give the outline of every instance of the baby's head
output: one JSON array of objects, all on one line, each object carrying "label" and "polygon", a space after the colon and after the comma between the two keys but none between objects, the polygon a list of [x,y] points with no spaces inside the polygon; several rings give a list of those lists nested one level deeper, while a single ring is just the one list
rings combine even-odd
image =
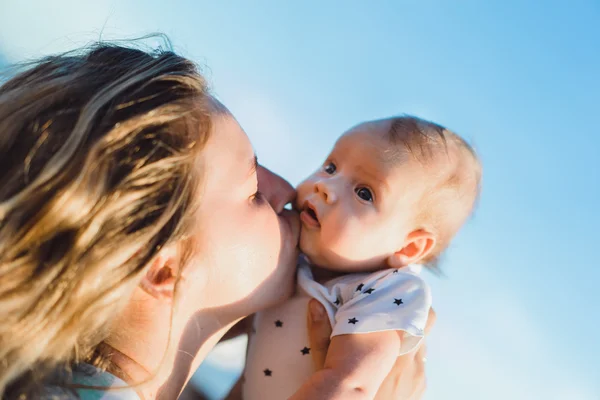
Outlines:
[{"label": "baby's head", "polygon": [[339,138],[323,166],[299,185],[296,206],[301,212],[302,227],[300,239],[300,248],[314,264],[332,270],[347,272],[371,271],[387,267],[398,268],[413,263],[433,264],[471,213],[479,193],[482,168],[473,149],[458,135],[434,123],[410,116],[404,116],[362,123],[346,132]]}]

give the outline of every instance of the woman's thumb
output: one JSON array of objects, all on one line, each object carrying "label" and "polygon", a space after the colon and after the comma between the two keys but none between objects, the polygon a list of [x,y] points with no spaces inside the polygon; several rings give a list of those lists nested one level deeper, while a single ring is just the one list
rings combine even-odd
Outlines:
[{"label": "woman's thumb", "polygon": [[310,351],[316,371],[320,369],[324,366],[328,348],[330,343],[330,337],[332,330],[327,313],[323,305],[315,299],[311,299],[308,306],[308,331],[310,343]]}]

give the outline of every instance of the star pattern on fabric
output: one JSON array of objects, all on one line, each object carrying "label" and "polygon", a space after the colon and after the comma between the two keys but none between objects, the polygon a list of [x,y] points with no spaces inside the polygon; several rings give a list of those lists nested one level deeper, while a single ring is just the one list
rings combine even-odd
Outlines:
[{"label": "star pattern on fabric", "polygon": [[[344,286],[331,288],[326,297],[327,305],[335,304],[334,313],[340,313],[337,321],[341,330],[351,333],[358,333],[366,329],[370,329],[370,325],[377,319],[370,314],[379,315],[376,307],[386,308],[394,322],[399,324],[404,323],[403,319],[406,312],[411,310],[414,304],[420,305],[411,295],[409,307],[398,308],[405,304],[402,298],[394,298],[395,293],[403,296],[408,294],[400,290],[396,293],[387,290],[390,283],[396,289],[398,282],[402,281],[404,274],[399,274],[399,269],[394,269],[392,273],[400,275],[395,278],[385,276],[390,279],[382,283],[374,279],[362,277],[343,282]],[[300,353],[302,359],[296,354],[294,363],[300,363],[310,362],[313,354],[306,341],[292,343],[287,333],[292,326],[288,315],[284,313],[277,314],[271,314],[271,317],[263,320],[265,326],[259,326],[263,332],[265,327],[269,327],[268,331],[273,333],[273,339],[278,334],[283,342],[287,342],[293,353],[293,347]],[[262,380],[262,384],[266,389],[271,384],[275,384],[287,374],[287,370],[280,370],[282,366],[266,359],[256,366],[257,370],[266,363],[275,368],[276,372],[268,368],[263,369],[263,376],[270,380]],[[283,329],[284,321],[280,319],[274,320],[270,318],[280,316],[286,319],[288,328]],[[367,309],[359,309],[363,303],[369,307],[374,304],[373,310]],[[391,297],[395,306],[392,310],[388,302]],[[361,315],[360,321],[357,317],[346,317],[353,314]],[[347,319],[347,324],[353,327],[343,326],[343,319]],[[356,292],[349,292],[353,285]],[[376,291],[379,293],[374,296],[369,296]],[[281,357],[289,357],[289,352],[287,356],[282,353]],[[255,374],[260,378],[260,374],[256,370]],[[252,331],[256,332],[255,326],[252,326]],[[274,325],[269,325],[269,318]],[[365,284],[359,280],[366,280]],[[369,297],[361,295],[366,293]],[[241,378],[245,381],[245,375]],[[333,303],[330,298],[334,297]],[[357,306],[353,304],[356,300]],[[354,298],[349,299],[350,295]],[[394,314],[398,315],[397,319]],[[304,358],[307,354],[309,357]],[[361,321],[360,325],[356,326]]]}]

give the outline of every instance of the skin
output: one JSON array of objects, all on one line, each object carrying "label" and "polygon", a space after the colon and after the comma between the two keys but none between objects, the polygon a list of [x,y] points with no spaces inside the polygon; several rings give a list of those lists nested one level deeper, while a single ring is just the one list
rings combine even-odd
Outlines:
[{"label": "skin", "polygon": [[[302,228],[300,238],[300,247],[313,264],[330,271],[341,272],[366,272],[380,269],[388,266],[401,267],[425,257],[435,242],[435,236],[425,228],[415,225],[415,216],[418,211],[417,207],[430,178],[428,171],[405,152],[399,151],[390,152],[391,145],[386,135],[390,124],[384,120],[361,124],[342,135],[321,167],[299,185],[296,206],[301,212]],[[311,218],[309,209],[316,213],[318,222]]]},{"label": "skin", "polygon": [[[213,132],[197,162],[203,177],[197,214],[197,230],[191,234],[195,254],[185,266],[177,263],[183,246],[179,243],[163,248],[149,268],[124,311],[118,317],[115,330],[107,341],[120,376],[135,387],[142,399],[175,399],[208,353],[232,326],[246,316],[287,299],[293,290],[300,227],[297,214],[284,208],[296,195],[289,183],[256,163],[252,147],[241,127],[227,111],[214,119]],[[327,331],[315,329],[320,340],[327,340]],[[395,398],[396,388],[390,386],[385,398]],[[410,388],[419,385],[418,380],[406,383]],[[297,397],[304,400],[312,397]],[[328,353],[337,356],[335,351]]]},{"label": "skin", "polygon": [[[286,299],[292,292],[299,231],[297,213],[284,209],[284,205],[292,200],[295,194],[293,188],[281,178],[264,168],[256,165],[254,152],[246,135],[234,118],[227,113],[215,118],[213,132],[197,162],[197,168],[203,172],[204,179],[201,186],[197,229],[192,235],[196,253],[186,266],[177,265],[180,246],[176,245],[164,248],[152,264],[129,304],[116,323],[119,329],[107,342],[116,352],[115,362],[134,383],[144,381],[153,375],[152,379],[137,389],[145,399],[174,399],[206,355],[233,324],[245,316]],[[181,275],[177,285],[175,277]]]},{"label": "skin", "polygon": [[[389,267],[399,268],[420,261],[430,253],[435,243],[435,235],[416,223],[419,202],[432,178],[426,169],[405,152],[394,150],[392,155],[388,149],[393,148],[387,136],[390,124],[385,120],[362,124],[343,134],[321,168],[299,185],[296,207],[301,210],[300,218],[302,222],[300,247],[317,268],[317,279],[324,281],[336,274],[351,272],[366,272]],[[322,368],[303,386],[293,399],[372,399],[398,360],[397,353],[405,334],[400,331],[382,331],[365,334],[334,336]]]},{"label": "skin", "polygon": [[[404,400],[418,400],[423,397],[426,387],[425,370],[426,362],[427,346],[424,341],[417,351],[396,358],[394,363],[385,377],[374,398],[376,400],[387,400],[391,399]],[[326,314],[325,308],[316,300],[312,299],[309,304],[309,311],[307,315],[307,322],[312,359],[317,371],[324,369],[326,357],[331,353],[335,357],[336,349],[331,347],[331,339],[332,327]],[[242,400],[242,381],[240,380],[232,389],[226,400]],[[425,329],[425,334],[428,335],[436,321],[436,314],[431,308]],[[307,394],[297,393],[296,398],[305,399],[312,398],[310,392]],[[246,319],[247,324],[238,324],[240,330],[246,331],[251,320]],[[329,393],[335,388],[325,387],[323,393]],[[202,396],[195,396],[196,400],[203,400]],[[336,384],[335,382],[324,382],[332,386]]]},{"label": "skin", "polygon": [[[424,394],[426,387],[425,370],[427,350],[426,343],[423,343],[416,352],[410,353],[397,358],[393,366],[379,388],[374,400],[386,400],[390,399],[407,400],[420,400]],[[311,346],[311,352],[316,371],[322,369],[329,351],[330,353],[330,337],[332,329],[323,306],[317,301],[313,299],[309,305],[308,329]],[[429,315],[425,329],[425,334],[428,335],[435,323],[437,317],[434,310],[430,308]]]}]

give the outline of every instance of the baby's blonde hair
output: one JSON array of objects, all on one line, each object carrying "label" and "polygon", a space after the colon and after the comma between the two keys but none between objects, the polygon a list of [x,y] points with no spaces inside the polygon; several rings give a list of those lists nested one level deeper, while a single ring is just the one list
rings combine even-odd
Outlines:
[{"label": "baby's blonde hair", "polygon": [[481,163],[474,149],[465,140],[455,133],[435,123],[411,115],[391,118],[388,136],[393,144],[399,145],[427,169],[432,178],[426,186],[419,204],[415,224],[433,232],[437,240],[435,246],[429,255],[422,261],[431,268],[439,271],[439,257],[448,246],[451,240],[472,213],[481,191],[482,168]]},{"label": "baby's blonde hair", "polygon": [[167,244],[184,242],[194,205],[199,178],[194,162],[209,134],[211,100],[204,80],[193,63],[168,51],[147,52],[122,46],[100,44],[90,50],[45,58],[6,82],[0,89],[0,398],[16,398],[28,394],[51,369],[84,361],[103,362],[96,349],[108,334],[112,322],[129,298],[150,260]]}]

